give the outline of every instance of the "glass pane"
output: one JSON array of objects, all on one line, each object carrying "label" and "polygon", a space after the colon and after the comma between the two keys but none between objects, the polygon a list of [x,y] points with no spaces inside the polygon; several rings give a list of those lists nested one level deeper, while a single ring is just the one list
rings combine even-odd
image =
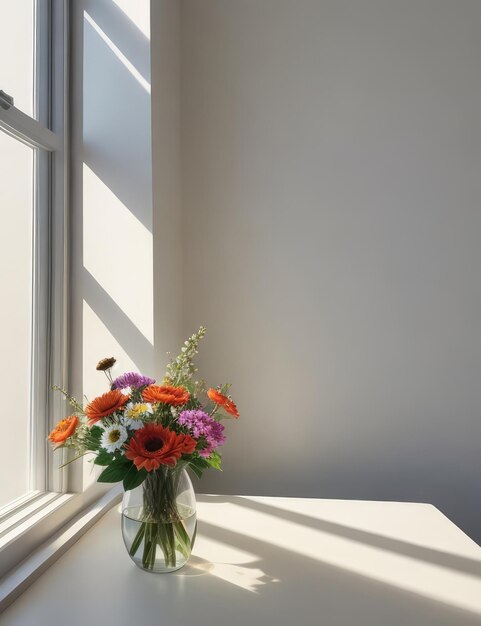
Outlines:
[{"label": "glass pane", "polygon": [[16,107],[30,116],[34,116],[34,46],[35,38],[34,34],[35,0],[0,0],[0,89],[14,97]]},{"label": "glass pane", "polygon": [[29,491],[30,425],[30,400],[31,378],[30,372],[32,305],[33,207],[33,149],[0,131],[0,205],[1,217],[0,240],[0,289],[2,303],[0,309],[0,380],[7,381],[8,393],[8,408],[0,414],[0,426],[12,445],[4,446],[0,459],[0,508]]}]

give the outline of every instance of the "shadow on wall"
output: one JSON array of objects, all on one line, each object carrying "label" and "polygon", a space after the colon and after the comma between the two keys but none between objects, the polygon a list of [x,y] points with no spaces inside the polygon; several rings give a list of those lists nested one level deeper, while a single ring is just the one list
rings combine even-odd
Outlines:
[{"label": "shadow on wall", "polygon": [[152,232],[151,163],[150,47],[149,40],[112,0],[97,0],[88,3],[84,13],[84,129],[83,158],[88,166],[148,230]]},{"label": "shadow on wall", "polygon": [[[205,203],[195,187],[192,192],[192,237],[188,261],[193,269],[191,300],[187,302],[189,333],[202,322],[214,330],[206,345],[204,372],[215,380],[232,379],[243,417],[226,448],[225,476],[210,475],[201,488],[221,492],[326,497],[430,500],[478,538],[481,507],[476,481],[453,464],[453,458],[463,459],[463,449],[448,452],[454,470],[451,484],[448,470],[428,465],[430,459],[406,437],[402,420],[392,418],[383,431],[387,440],[397,442],[385,450],[362,451],[363,439],[379,437],[379,428],[368,412],[356,414],[356,420],[367,427],[352,432],[344,405],[348,380],[353,406],[371,405],[363,389],[364,362],[354,360],[369,353],[371,346],[362,344],[362,338],[375,334],[377,317],[364,333],[370,310],[370,292],[352,303],[349,299],[353,291],[346,287],[347,306],[341,306],[338,277],[326,280],[328,298],[340,298],[339,315],[346,331],[341,338],[328,330],[338,326],[338,320],[327,318],[325,335],[319,336],[319,315],[327,316],[313,301],[309,311],[303,303],[307,283],[318,281],[319,248],[329,266],[329,240],[320,245],[316,228],[311,228],[312,245],[298,251],[289,244],[293,237],[306,241],[306,221],[289,222],[291,200],[276,215],[276,226],[284,219],[286,242],[273,235],[272,220],[262,206],[269,206],[271,191],[281,186],[276,170],[274,184],[266,184],[254,159],[252,167],[256,177],[250,180],[246,174],[219,196],[218,180],[229,181],[229,170],[213,169],[212,190],[207,189]],[[97,377],[93,367],[99,357],[115,353],[121,369],[131,368],[153,373],[153,304],[151,126],[149,37],[125,11],[150,10],[146,0],[82,0],[73,6],[81,26],[83,86],[75,101],[83,102],[83,130],[78,143],[83,160],[75,172],[79,180],[74,220],[76,253],[73,258],[78,288],[72,295],[75,334],[72,355],[76,395],[104,391],[102,378]],[[286,411],[284,394],[275,394],[261,416],[258,398],[252,392],[252,361],[256,358],[265,389],[277,389],[280,380],[287,380],[292,389],[314,388],[323,398],[325,415],[319,415],[314,396],[307,398],[306,414],[313,416],[313,428],[300,433],[301,449],[317,439],[316,457],[311,452],[300,473],[291,468],[281,477],[278,467],[286,467],[284,451],[291,452],[288,434],[292,417],[298,414],[296,402]],[[228,137],[229,147],[235,146],[235,107],[242,108],[236,89],[220,115],[213,106],[197,106],[197,98],[186,98],[187,105],[202,112],[198,153],[185,177],[208,181],[213,160],[204,158],[204,131],[211,140]],[[308,332],[304,339],[292,331],[291,320],[299,320],[322,340],[324,359],[313,356],[306,371],[297,365],[314,353]],[[215,40],[205,48],[223,66],[218,69],[211,58],[205,67],[214,68],[222,97],[224,86],[222,67],[234,82],[228,58],[216,53]],[[254,470],[246,466],[245,451],[251,449],[254,429],[259,440],[269,441],[268,456],[258,453]],[[213,283],[227,286],[222,300],[203,297],[206,275]],[[237,315],[241,314],[247,337],[236,343],[232,330]],[[199,71],[194,77],[202,96],[214,87]],[[416,391],[415,374],[402,372],[403,360],[393,369],[393,381],[401,372]],[[380,389],[377,380],[372,388],[385,397],[385,414],[389,416],[391,388]],[[430,438],[440,437],[439,464],[447,458],[442,447],[442,429],[434,428]],[[344,452],[343,445],[355,440],[356,458]],[[253,194],[244,205],[238,195],[242,186]],[[229,163],[222,143],[217,151],[220,164]],[[296,279],[300,259],[305,261],[304,281]],[[223,237],[222,224],[227,229],[236,226],[236,237]],[[353,326],[350,311],[364,304]],[[244,248],[252,252],[252,266],[244,261]],[[356,273],[349,265],[345,274],[346,281],[355,278]],[[256,90],[241,90],[241,95],[255,98]],[[209,240],[209,215],[216,241]],[[186,159],[189,164],[193,147],[187,144]],[[284,298],[284,285],[289,285],[290,298]],[[205,115],[212,115],[212,126],[205,124]],[[253,112],[263,111],[253,99]],[[203,177],[202,161],[210,163]],[[352,345],[361,338],[360,346],[353,352]],[[352,214],[345,227],[352,228]],[[318,426],[322,421],[327,438]],[[336,225],[342,235],[345,225]],[[213,101],[221,101],[213,90]],[[422,465],[413,466],[416,457]]]},{"label": "shadow on wall", "polygon": [[116,355],[119,370],[133,369],[151,372],[153,363],[153,279],[150,66],[149,17],[150,3],[146,0],[132,4],[117,0],[85,0],[77,10],[77,21],[82,23],[82,64],[83,76],[80,100],[83,104],[83,131],[78,139],[81,144],[82,164],[77,164],[79,200],[73,222],[83,241],[74,261],[80,293],[73,295],[76,318],[75,357],[77,364],[81,361],[82,381],[76,379],[75,384],[90,395],[104,391],[103,382],[96,375],[94,366],[98,359],[107,354]]}]

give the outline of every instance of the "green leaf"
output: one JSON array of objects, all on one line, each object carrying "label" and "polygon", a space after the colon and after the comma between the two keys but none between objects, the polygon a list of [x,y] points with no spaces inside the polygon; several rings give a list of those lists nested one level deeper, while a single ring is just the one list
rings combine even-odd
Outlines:
[{"label": "green leaf", "polygon": [[106,466],[110,464],[113,460],[114,458],[113,454],[110,453],[103,449],[101,449],[94,460],[94,464],[96,464],[102,466]]},{"label": "green leaf", "polygon": [[201,478],[203,471],[211,466],[207,461],[207,460],[201,457],[197,457],[190,460],[189,465],[194,473],[200,478]]},{"label": "green leaf", "polygon": [[208,464],[215,469],[222,471],[221,464],[222,466],[222,460],[221,456],[218,452],[214,451],[207,460]]},{"label": "green leaf", "polygon": [[132,462],[124,458],[112,461],[100,475],[97,480],[99,482],[108,482],[106,483],[117,482],[123,480],[127,473],[129,471],[133,464]]},{"label": "green leaf", "polygon": [[189,465],[190,468],[199,479],[203,477],[202,476],[203,471],[204,470],[200,469],[191,463]]},{"label": "green leaf", "polygon": [[96,449],[100,448],[100,441],[103,431],[99,426],[93,425],[89,432],[89,438],[93,444],[93,448]]},{"label": "green leaf", "polygon": [[123,486],[126,491],[133,489],[141,484],[145,479],[147,475],[147,471],[143,468],[137,471],[137,467],[133,464],[132,465],[123,479]]}]

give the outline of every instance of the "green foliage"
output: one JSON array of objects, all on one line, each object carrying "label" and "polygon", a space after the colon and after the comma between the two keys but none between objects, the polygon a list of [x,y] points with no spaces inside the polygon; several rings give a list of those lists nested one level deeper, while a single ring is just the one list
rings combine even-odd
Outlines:
[{"label": "green foliage", "polygon": [[[194,376],[197,371],[193,361],[198,352],[199,344],[206,334],[206,328],[201,326],[198,331],[185,341],[178,356],[170,360],[163,383],[178,386],[183,386],[189,391],[190,399],[181,407],[172,407],[167,403],[154,403],[152,413],[140,416],[144,425],[150,423],[159,424],[178,434],[183,433],[191,433],[189,426],[178,424],[178,417],[181,410],[190,410],[199,409],[205,411],[214,419],[219,420],[233,418],[221,406],[210,402],[207,393],[208,387],[205,381]],[[122,408],[91,427],[82,405],[65,390],[55,386],[75,409],[79,419],[78,426],[70,438],[62,446],[71,449],[75,452],[75,460],[88,452],[94,452],[94,464],[104,468],[97,481],[107,483],[123,482],[125,490],[133,489],[142,483],[149,474],[145,469],[138,471],[135,465],[124,456],[126,447],[134,435],[130,431],[123,447],[111,454],[102,447],[101,441],[104,429],[109,426],[122,423]],[[195,452],[190,455],[184,455],[178,462],[178,469],[182,466],[190,467],[193,473],[200,478],[205,470],[211,467],[220,471],[222,459],[218,452],[213,452],[206,460]],[[141,389],[133,388],[130,401],[135,403],[143,401]],[[207,442],[204,437],[196,437],[198,450],[205,449]],[[229,384],[217,388],[223,395],[228,395]],[[183,544],[181,533],[178,538],[179,544]]]},{"label": "green foliage", "polygon": [[129,460],[124,457],[119,459],[115,459],[102,472],[98,478],[98,482],[112,483],[122,481],[125,477],[134,464]]},{"label": "green foliage", "polygon": [[94,451],[100,449],[100,442],[103,431],[99,426],[95,425],[90,428],[88,436],[88,442],[86,440],[87,448]]},{"label": "green foliage", "polygon": [[111,453],[110,453],[105,450],[101,449],[98,454],[94,460],[94,464],[102,466],[106,466],[110,464],[113,460],[115,456]]},{"label": "green foliage", "polygon": [[216,451],[214,451],[206,461],[209,465],[211,467],[220,471],[222,471],[222,459],[220,454]]},{"label": "green foliage", "polygon": [[53,385],[52,388],[53,390],[58,391],[66,398],[70,405],[74,408],[77,413],[84,414],[84,410],[82,405],[72,396],[65,390],[60,387],[56,385]]},{"label": "green foliage", "polygon": [[204,470],[210,467],[210,465],[207,460],[201,457],[195,457],[189,461],[188,465],[192,470],[197,477],[201,478]]},{"label": "green foliage", "polygon": [[195,464],[191,462],[189,465],[190,468],[197,477],[197,478],[201,479],[202,477],[203,470],[199,469]]},{"label": "green foliage", "polygon": [[171,359],[167,367],[167,377],[173,385],[181,385],[186,386],[191,379],[193,375],[197,370],[194,365],[193,358],[198,354],[198,345],[205,335],[206,331],[205,327],[201,326],[197,332],[185,341],[180,353],[175,359]]},{"label": "green foliage", "polygon": [[[147,475],[147,471],[143,468],[138,470],[134,463],[124,457],[114,458],[110,455],[111,459],[108,466],[103,471],[98,478],[98,482],[105,482],[107,483],[123,481],[123,486],[125,490],[130,490],[140,485],[145,479]],[[102,451],[98,456],[95,462],[99,464],[98,460],[104,461],[109,453]]]},{"label": "green foliage", "polygon": [[145,479],[147,475],[147,471],[143,468],[137,471],[137,468],[133,463],[130,468],[127,472],[123,479],[123,486],[126,491],[133,489],[140,485]]}]

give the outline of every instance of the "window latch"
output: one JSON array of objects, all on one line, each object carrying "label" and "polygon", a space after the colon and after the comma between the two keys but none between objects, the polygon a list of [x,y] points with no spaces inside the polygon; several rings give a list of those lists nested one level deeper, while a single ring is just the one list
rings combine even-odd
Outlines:
[{"label": "window latch", "polygon": [[0,90],[0,107],[4,109],[4,110],[8,110],[10,108],[14,105],[14,98],[2,90]]}]

